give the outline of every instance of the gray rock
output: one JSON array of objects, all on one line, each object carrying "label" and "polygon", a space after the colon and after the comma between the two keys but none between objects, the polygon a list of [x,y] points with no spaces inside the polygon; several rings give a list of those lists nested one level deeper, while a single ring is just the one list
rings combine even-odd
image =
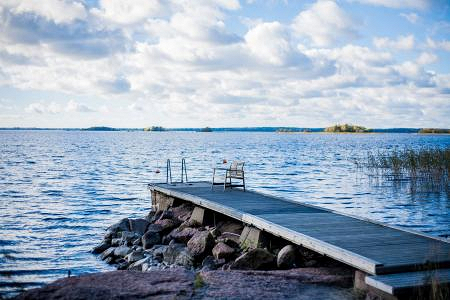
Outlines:
[{"label": "gray rock", "polygon": [[128,261],[122,258],[117,260],[116,259],[117,269],[120,270],[125,270],[127,269],[129,265]]},{"label": "gray rock", "polygon": [[223,222],[219,222],[216,227],[220,232],[225,233],[223,232],[228,232],[240,235],[243,229],[243,227],[242,223],[237,222],[233,221],[225,221]]},{"label": "gray rock", "polygon": [[147,228],[146,234],[148,232],[152,232],[161,233],[164,229],[162,225],[156,224],[150,224]]},{"label": "gray rock", "polygon": [[216,244],[212,250],[212,252],[213,256],[217,259],[228,259],[232,257],[235,252],[234,248],[233,248],[222,242],[220,242]]},{"label": "gray rock", "polygon": [[159,233],[155,232],[147,231],[142,237],[142,244],[144,249],[149,249],[155,245],[160,243],[161,241],[161,237]]},{"label": "gray rock", "polygon": [[137,233],[129,231],[124,231],[121,236],[122,244],[125,245],[132,245],[133,241],[141,237],[141,235]]},{"label": "gray rock", "polygon": [[135,239],[132,243],[132,245],[135,245],[142,246],[142,241],[140,236],[139,238]]},{"label": "gray rock", "polygon": [[229,232],[223,232],[217,239],[218,242],[222,242],[232,247],[239,247],[240,239],[240,235],[238,234],[233,233]]},{"label": "gray rock", "polygon": [[114,256],[114,252],[116,248],[117,247],[112,247],[107,249],[101,253],[100,257],[102,260],[106,260],[109,257]]},{"label": "gray rock", "polygon": [[140,260],[144,258],[144,254],[143,250],[137,250],[128,254],[125,258],[128,262],[129,263],[131,264]]},{"label": "gray rock", "polygon": [[170,219],[162,219],[155,222],[156,225],[161,225],[162,227],[161,233],[164,234],[168,233],[173,229],[179,225],[180,225],[180,222],[176,220]]},{"label": "gray rock", "polygon": [[284,247],[278,252],[277,259],[277,264],[278,268],[283,269],[287,269],[292,268],[296,266],[297,252],[297,248],[292,245],[288,245]]},{"label": "gray rock", "polygon": [[108,249],[111,245],[108,241],[104,240],[103,242],[96,246],[92,249],[92,253],[97,254],[99,254]]},{"label": "gray rock", "polygon": [[209,231],[199,231],[188,241],[187,246],[190,253],[196,258],[200,258],[205,256],[208,255],[211,250],[214,246],[215,241],[213,237]]},{"label": "gray rock", "polygon": [[230,269],[251,270],[260,270],[269,269],[274,266],[275,256],[266,250],[259,248],[255,248],[246,253],[245,253],[240,256],[230,265]]},{"label": "gray rock", "polygon": [[105,239],[109,239],[117,237],[119,237],[118,234],[123,231],[129,231],[129,219],[127,218],[125,218],[119,221],[119,222],[112,225],[108,228],[105,235]]},{"label": "gray rock", "polygon": [[189,227],[188,227],[181,230],[176,230],[174,231],[170,234],[173,239],[177,242],[185,243],[186,244],[198,231],[198,229]]},{"label": "gray rock", "polygon": [[170,210],[163,210],[158,220],[168,219],[172,219],[174,216],[173,212]]},{"label": "gray rock", "polygon": [[131,252],[131,248],[124,245],[117,247],[114,251],[114,255],[120,257],[124,257],[129,253]]},{"label": "gray rock", "polygon": [[174,264],[182,266],[188,268],[188,269],[193,267],[194,265],[194,257],[186,250],[182,250],[177,256],[174,262]]},{"label": "gray rock", "polygon": [[113,238],[111,241],[111,246],[117,247],[121,245],[122,245],[122,238]]},{"label": "gray rock", "polygon": [[186,249],[185,245],[171,242],[167,247],[164,252],[163,255],[163,260],[169,264],[173,264],[175,262],[176,258],[182,251]]},{"label": "gray rock", "polygon": [[108,257],[103,261],[108,264],[113,264],[114,262],[114,258],[111,256]]},{"label": "gray rock", "polygon": [[146,232],[147,226],[148,228],[149,223],[147,220],[143,219],[129,219],[129,223],[130,231],[133,232],[138,233],[136,234],[142,235]]},{"label": "gray rock", "polygon": [[160,262],[164,259],[164,254],[166,251],[168,247],[169,246],[163,245],[155,245],[151,250],[151,254],[154,259]]},{"label": "gray rock", "polygon": [[144,271],[143,269],[143,265],[151,261],[151,257],[145,257],[147,258],[143,258],[133,263],[128,266],[128,270],[140,271]]},{"label": "gray rock", "polygon": [[173,216],[174,219],[177,219],[182,222],[189,220],[190,217],[194,208],[193,204],[187,203],[182,204],[182,205],[175,207],[172,208]]}]

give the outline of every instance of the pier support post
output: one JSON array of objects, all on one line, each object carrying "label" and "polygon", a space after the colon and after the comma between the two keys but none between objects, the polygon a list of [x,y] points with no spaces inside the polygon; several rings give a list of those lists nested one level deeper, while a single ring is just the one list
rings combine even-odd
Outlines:
[{"label": "pier support post", "polygon": [[263,248],[268,246],[268,241],[267,237],[264,233],[264,232],[256,228],[248,226],[245,226],[240,236],[239,240],[241,248],[246,249],[248,249]]},{"label": "pier support post", "polygon": [[214,212],[211,211],[198,206],[196,207],[195,207],[192,213],[190,218],[190,222],[195,222],[199,224],[200,225],[209,225],[214,223]]}]

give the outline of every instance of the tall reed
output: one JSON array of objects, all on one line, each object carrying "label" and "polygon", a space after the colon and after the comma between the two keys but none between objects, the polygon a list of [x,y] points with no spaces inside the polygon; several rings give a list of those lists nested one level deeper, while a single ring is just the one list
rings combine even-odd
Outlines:
[{"label": "tall reed", "polygon": [[397,148],[390,151],[382,152],[368,152],[366,157],[360,158],[355,161],[358,167],[367,169],[373,172],[391,176],[395,179],[402,179],[423,180],[446,185],[449,183],[450,165],[450,147],[444,148],[421,148],[417,149],[409,148],[399,149]]}]

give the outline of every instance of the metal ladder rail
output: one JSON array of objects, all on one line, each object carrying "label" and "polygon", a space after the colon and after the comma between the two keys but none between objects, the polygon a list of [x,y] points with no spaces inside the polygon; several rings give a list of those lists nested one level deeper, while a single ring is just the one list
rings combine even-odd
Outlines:
[{"label": "metal ladder rail", "polygon": [[186,162],[184,158],[182,158],[181,169],[181,181],[183,184],[184,180],[184,178],[186,183],[188,182],[187,171]]},{"label": "metal ladder rail", "polygon": [[[166,184],[172,184],[172,179],[171,164],[170,159],[167,159],[166,164]],[[170,178],[170,182],[169,180]]]},{"label": "metal ladder rail", "polygon": [[[184,158],[183,157],[181,164],[181,183],[185,182],[187,183],[188,182],[187,169],[186,162]],[[171,163],[170,159],[167,159],[166,164],[166,184],[171,184],[173,183],[172,176],[171,167]]]}]

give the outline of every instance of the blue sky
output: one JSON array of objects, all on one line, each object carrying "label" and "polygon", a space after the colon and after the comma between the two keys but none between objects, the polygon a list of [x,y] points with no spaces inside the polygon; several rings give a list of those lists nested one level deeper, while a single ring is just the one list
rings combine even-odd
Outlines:
[{"label": "blue sky", "polygon": [[446,0],[335,0],[302,1],[212,0],[133,0],[66,1],[50,0],[34,1],[2,0],[0,6],[0,127],[86,127],[90,126],[141,127],[160,125],[167,127],[195,127],[280,126],[321,127],[344,122],[372,127],[450,127],[450,3]]}]

